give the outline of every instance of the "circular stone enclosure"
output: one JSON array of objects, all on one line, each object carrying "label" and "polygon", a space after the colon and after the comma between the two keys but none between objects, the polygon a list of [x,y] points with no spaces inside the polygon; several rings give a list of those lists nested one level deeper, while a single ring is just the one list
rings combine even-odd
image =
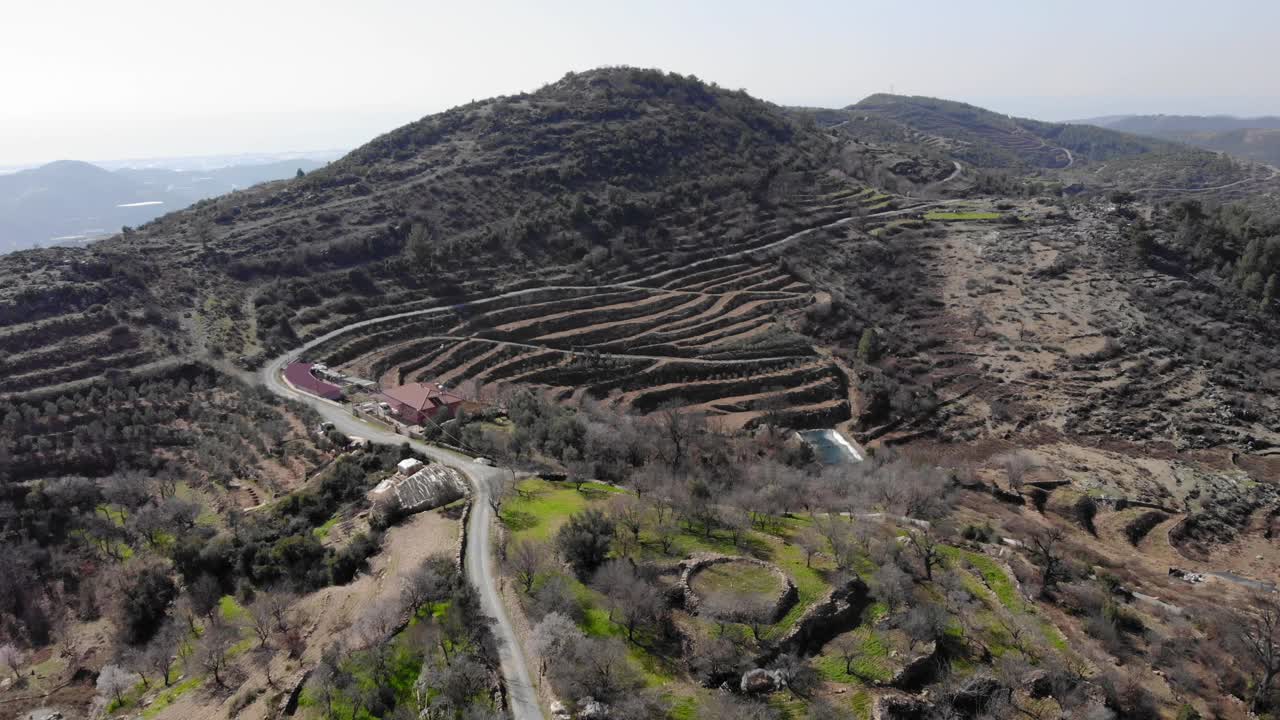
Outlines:
[{"label": "circular stone enclosure", "polygon": [[688,569],[687,584],[689,595],[700,613],[728,620],[745,621],[751,615],[771,623],[783,616],[796,599],[796,590],[790,578],[779,568],[769,563],[750,558],[718,557],[696,564]]}]

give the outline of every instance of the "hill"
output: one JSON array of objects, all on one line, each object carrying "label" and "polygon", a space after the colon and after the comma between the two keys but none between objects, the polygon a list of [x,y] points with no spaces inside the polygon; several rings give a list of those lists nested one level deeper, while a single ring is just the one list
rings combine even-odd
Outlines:
[{"label": "hill", "polygon": [[1105,160],[1112,157],[1144,154],[1158,149],[1155,143],[1113,132],[1101,132],[1086,126],[1046,123],[1003,115],[967,104],[925,97],[875,94],[846,109],[873,114],[897,121],[927,136],[957,144],[954,154],[967,161],[983,167],[1066,168],[1077,160]]},{"label": "hill", "polygon": [[[374,527],[366,494],[420,446],[353,449],[339,429],[439,441],[538,475],[476,507],[499,516],[510,539],[508,601],[532,625],[555,612],[572,651],[548,657],[548,684],[572,702],[589,695],[642,717],[701,716],[783,708],[794,717],[867,716],[874,705],[975,716],[979,705],[998,716],[1244,717],[1257,687],[1253,663],[1229,650],[1249,589],[1274,576],[1280,377],[1274,370],[1280,223],[1262,201],[1277,188],[1273,174],[1193,149],[1099,129],[1020,120],[946,101],[880,96],[843,111],[783,108],[685,76],[612,67],[565,77],[534,92],[471,103],[395,129],[318,171],[209,199],[88,247],[21,251],[0,259],[0,478],[13,512],[0,513],[1,554],[32,592],[0,595],[0,618],[38,652],[40,690],[77,674],[28,629],[64,624],[100,634],[130,618],[131,602],[95,626],[70,619],[96,617],[94,594],[73,582],[82,567],[164,587],[158,614],[204,599],[180,631],[209,652],[217,612],[236,617],[254,592],[290,588],[317,628],[350,627],[367,637],[350,652],[272,649],[230,657],[234,702],[215,663],[192,669],[185,699],[165,711],[179,690],[135,688],[117,698],[116,711],[190,717],[228,702],[264,714],[284,693],[260,674],[331,662],[308,686],[348,711],[360,682],[329,688],[327,677],[417,676],[434,622],[412,623],[390,643],[328,599],[357,576],[372,584],[378,568],[401,567],[396,532]],[[392,426],[373,386],[436,382],[472,400],[448,423],[414,407]],[[275,372],[295,359],[324,364],[343,394],[340,407],[288,387]],[[867,463],[824,469],[793,431],[818,428],[862,446]],[[151,517],[151,484],[172,495],[182,489],[173,519]],[[618,682],[599,689],[571,672],[595,657]],[[400,686],[370,714],[409,710],[413,693]],[[708,688],[753,686],[770,702],[746,704]],[[112,657],[133,664],[139,631]],[[263,384],[307,404],[278,403]],[[1147,185],[1156,176],[1194,184]]]},{"label": "hill", "polygon": [[1205,116],[1185,115],[1162,115],[1125,115],[1079,121],[1083,124],[1090,124],[1135,134],[1158,136],[1171,136],[1200,133],[1217,133],[1253,129],[1280,130],[1280,117],[1269,116],[1246,118],[1224,115]]},{"label": "hill", "polygon": [[77,161],[61,161],[0,176],[0,253],[35,245],[79,243],[119,232],[121,227],[137,225],[204,199],[269,180],[291,177],[299,168],[306,172],[319,168],[320,164],[306,159],[257,165],[234,166],[202,171],[169,170],[156,168],[107,170],[91,164]]},{"label": "hill", "polygon": [[1109,128],[1179,142],[1245,159],[1276,165],[1280,163],[1280,117],[1239,118],[1228,116],[1202,116],[1154,115],[1150,116],[1124,116],[1100,119],[1092,123]]}]

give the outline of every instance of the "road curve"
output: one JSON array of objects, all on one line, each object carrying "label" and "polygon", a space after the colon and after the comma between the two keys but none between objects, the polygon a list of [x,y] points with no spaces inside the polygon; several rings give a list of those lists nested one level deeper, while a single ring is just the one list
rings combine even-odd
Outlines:
[{"label": "road curve", "polygon": [[491,533],[494,515],[488,500],[493,489],[508,471],[474,462],[472,458],[410,439],[357,418],[344,406],[295,390],[283,381],[281,371],[291,358],[324,340],[319,338],[268,363],[260,372],[259,379],[274,394],[306,403],[343,433],[376,442],[397,445],[406,441],[417,451],[435,460],[457,468],[468,478],[472,488],[472,500],[467,531],[464,573],[469,581],[478,589],[483,611],[494,619],[501,668],[511,716],[516,720],[542,720],[543,716],[526,662],[496,586]]},{"label": "road curve", "polygon": [[[455,467],[464,473],[472,487],[472,502],[468,528],[464,571],[470,582],[478,589],[483,610],[495,620],[501,667],[511,715],[515,720],[542,720],[543,716],[526,662],[496,586],[490,529],[495,519],[488,499],[493,489],[506,474],[506,470],[476,463],[472,458],[413,440],[357,418],[344,406],[296,390],[282,380],[282,371],[289,361],[316,346],[351,330],[398,319],[447,312],[459,306],[479,306],[502,299],[543,291],[546,287],[519,290],[457,304],[391,314],[352,323],[315,338],[267,363],[258,373],[258,380],[274,394],[308,404],[343,433],[387,444],[409,443],[414,449],[435,460]],[[765,245],[687,264],[680,269],[657,272],[628,282],[610,284],[609,287],[630,287],[709,263],[772,249],[823,230],[852,223],[858,216],[854,215],[795,233]],[[904,209],[868,213],[865,218],[888,217],[917,212],[927,208],[959,201],[924,202]]]},{"label": "road curve", "polygon": [[1259,177],[1249,177],[1222,185],[1199,188],[1185,188],[1162,186],[1156,186],[1133,189],[1132,193],[1147,192],[1171,192],[1194,193],[1208,192],[1225,189],[1245,184],[1257,182],[1266,182],[1274,179],[1280,175],[1280,169],[1273,166],[1266,165],[1272,172],[1271,176],[1265,178]]}]

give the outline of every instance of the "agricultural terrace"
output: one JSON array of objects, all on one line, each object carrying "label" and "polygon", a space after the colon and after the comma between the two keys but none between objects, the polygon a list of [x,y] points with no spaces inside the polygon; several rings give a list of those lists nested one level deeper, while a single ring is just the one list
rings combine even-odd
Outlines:
[{"label": "agricultural terrace", "polygon": [[[385,386],[430,380],[473,389],[517,385],[537,388],[558,399],[594,398],[617,408],[645,413],[673,402],[705,413],[726,429],[747,428],[766,420],[793,427],[829,426],[850,417],[848,378],[792,328],[805,312],[830,300],[792,273],[785,262],[771,257],[768,249],[794,236],[837,235],[857,215],[891,209],[892,199],[867,190],[839,187],[797,200],[808,214],[804,223],[761,219],[751,237],[712,238],[723,217],[703,228],[681,228],[677,217],[672,244],[591,274],[590,282],[569,282],[564,278],[545,278],[540,285],[464,302],[381,297],[378,306],[311,324],[298,323],[300,337],[315,337],[356,321],[399,313],[410,315],[349,330],[310,350],[311,358],[352,375],[378,380]],[[878,224],[869,217],[863,227]]]}]

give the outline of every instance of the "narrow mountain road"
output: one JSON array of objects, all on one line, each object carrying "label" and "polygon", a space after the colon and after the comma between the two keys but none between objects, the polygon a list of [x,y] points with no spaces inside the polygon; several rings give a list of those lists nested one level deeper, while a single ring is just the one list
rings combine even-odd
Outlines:
[{"label": "narrow mountain road", "polygon": [[957,161],[952,160],[952,163],[954,167],[953,171],[945,178],[935,183],[934,184],[934,188],[951,182],[960,176],[963,171],[962,165]]},{"label": "narrow mountain road", "polygon": [[260,373],[259,379],[273,394],[309,404],[326,420],[347,435],[363,437],[375,442],[397,445],[406,441],[416,450],[437,461],[458,468],[468,478],[472,490],[470,515],[466,532],[465,575],[478,590],[483,611],[494,619],[502,674],[511,715],[516,720],[542,720],[543,716],[525,659],[497,589],[490,530],[495,519],[489,498],[495,487],[508,474],[507,470],[476,463],[472,458],[410,439],[364,421],[354,416],[344,406],[295,390],[283,381],[281,374],[283,368],[292,357],[322,341],[315,340],[268,363]]},{"label": "narrow mountain road", "polygon": [[1258,182],[1264,182],[1275,178],[1277,173],[1273,172],[1271,176],[1267,178],[1255,177],[1246,178],[1226,184],[1215,186],[1199,188],[1192,188],[1161,186],[1154,186],[1134,189],[1130,192],[1136,193],[1145,192],[1170,192],[1197,193],[1208,192],[1226,189],[1240,185]]},{"label": "narrow mountain road", "polygon": [[[447,312],[459,307],[477,307],[503,299],[532,294],[549,288],[540,287],[519,290],[461,303],[398,313],[351,323],[316,338],[266,364],[258,374],[258,380],[276,395],[308,404],[343,433],[381,443],[396,444],[407,442],[416,450],[435,460],[455,467],[464,473],[472,487],[472,507],[467,530],[467,547],[464,570],[468,579],[479,590],[483,610],[495,620],[502,672],[511,713],[515,720],[530,720],[543,718],[524,657],[496,586],[490,530],[495,518],[488,500],[495,487],[509,471],[477,463],[472,458],[410,439],[355,417],[346,407],[296,390],[283,381],[282,372],[290,360],[331,339],[355,329],[400,319]],[[794,233],[768,244],[699,261],[625,282],[591,287],[635,288],[653,280],[708,264],[773,249],[822,231],[855,222],[860,216],[851,216]],[[865,218],[882,218],[914,213],[927,208],[961,201],[950,200],[917,204],[907,208],[866,214]],[[442,339],[473,339],[535,349],[552,349],[536,345],[463,336],[438,336]],[[674,358],[642,355],[613,355],[622,358],[669,360]],[[690,359],[694,362],[717,364],[743,361]]]}]

